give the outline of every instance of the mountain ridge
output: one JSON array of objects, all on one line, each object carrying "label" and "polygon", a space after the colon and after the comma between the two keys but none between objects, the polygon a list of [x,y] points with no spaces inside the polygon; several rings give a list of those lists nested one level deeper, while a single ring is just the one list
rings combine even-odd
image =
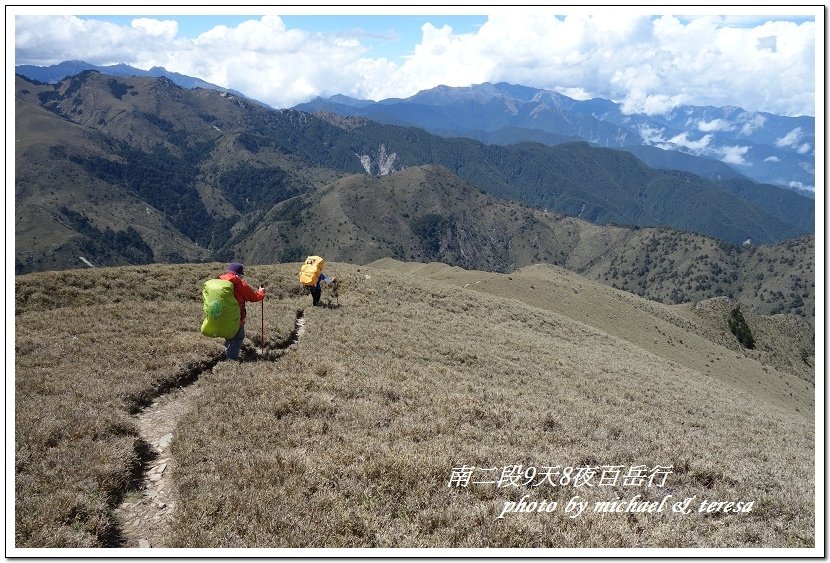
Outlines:
[{"label": "mountain ridge", "polygon": [[[378,101],[357,99],[338,94],[327,99],[319,98],[294,107],[305,111],[327,110],[344,115],[364,115],[378,121],[405,126],[417,126],[445,136],[461,135],[476,138],[502,128],[537,130],[567,138],[578,137],[594,145],[629,149],[636,146],[652,146],[710,161],[697,167],[687,157],[665,165],[665,156],[652,162],[641,150],[640,154],[650,166],[684,170],[701,175],[717,161],[758,182],[777,185],[814,199],[814,166],[815,118],[808,116],[781,116],[761,111],[748,111],[738,106],[679,106],[662,115],[624,114],[619,104],[602,98],[576,100],[554,91],[513,84],[487,82],[465,87],[440,86],[420,91],[408,98],[390,98]],[[146,71],[125,65],[100,66],[80,61],[65,61],[51,66],[18,65],[16,71],[32,79],[53,83],[84,70],[92,69],[118,76],[166,76],[184,88],[202,87],[225,91],[244,98],[242,93],[158,67]],[[509,136],[519,141],[534,140],[548,144],[552,142],[531,132],[519,137],[514,132]],[[461,102],[473,102],[475,120],[471,123]],[[486,121],[499,114],[500,123],[481,126],[481,119]],[[512,140],[497,135],[494,141],[503,144]],[[438,103],[444,108],[437,114],[433,111]],[[513,115],[512,121],[505,114],[505,110]],[[414,105],[424,106],[416,112]],[[515,121],[522,114],[522,123]],[[486,110],[489,104],[495,111]]]},{"label": "mountain ridge", "polygon": [[68,77],[76,75],[88,70],[94,70],[103,74],[121,77],[139,76],[150,77],[164,77],[169,79],[179,86],[189,89],[198,88],[204,88],[228,92],[240,97],[247,97],[242,93],[232,89],[221,87],[198,78],[170,71],[163,67],[155,66],[147,70],[136,68],[126,64],[96,65],[84,61],[75,60],[66,61],[53,65],[40,66],[32,65],[15,65],[15,72],[31,79],[50,84],[54,84]]},{"label": "mountain ridge", "polygon": [[505,273],[540,262],[560,266],[596,281],[658,301],[680,303],[722,295],[736,298],[758,313],[802,312],[809,316],[813,306],[813,238],[807,237],[767,246],[731,245],[690,232],[671,229],[600,226],[550,211],[498,200],[463,182],[444,167],[433,165],[406,169],[387,176],[348,175],[324,187],[280,203],[248,229],[242,229],[238,238],[229,242],[230,255],[247,254],[262,263],[302,260],[305,255],[315,253],[356,263],[367,263],[387,257],[414,262],[439,262],[458,267]]},{"label": "mountain ridge", "polygon": [[[639,194],[644,215],[660,208],[659,190],[703,189],[723,203],[706,211],[723,214],[727,228],[739,227],[740,214],[727,215],[738,204],[759,218],[747,224],[763,238],[776,221],[696,176],[655,172],[626,153],[575,143],[552,148],[534,144],[498,147],[464,139],[444,139],[419,130],[344,118],[327,120],[292,110],[273,111],[224,92],[182,89],[167,79],[137,78],[125,80],[89,71],[53,86],[18,78],[16,108],[19,138],[16,148],[16,272],[81,266],[80,256],[95,265],[121,264],[133,261],[197,261],[211,258],[269,262],[291,260],[323,240],[309,240],[320,195],[347,175],[355,196],[369,197],[378,177],[365,173],[369,162],[374,170],[382,160],[391,174],[382,177],[400,197],[391,202],[409,217],[396,217],[407,236],[396,241],[359,213],[349,220],[363,223],[329,225],[350,231],[325,246],[331,257],[356,261],[377,258],[378,240],[386,240],[385,251],[396,258],[430,259],[438,254],[448,261],[503,271],[543,259],[559,264],[579,247],[566,242],[566,231],[605,234],[610,241],[638,229],[573,223],[553,210],[528,208],[528,201],[544,208],[544,197],[559,197],[575,214],[597,219],[602,208],[607,222],[627,191],[636,185],[653,190]],[[668,282],[657,291],[660,299],[683,300],[718,290],[751,296],[761,311],[790,310],[810,315],[812,291],[803,288],[812,241],[797,242],[798,280],[784,280],[789,273],[779,266],[760,284],[733,286],[737,252],[730,246],[701,269],[689,263],[690,271],[711,277],[710,282]],[[636,269],[602,258],[602,246],[590,245],[585,261],[570,259],[577,268],[592,262],[606,268],[596,273],[606,281],[644,292],[651,286],[641,278],[654,273],[653,254],[628,258],[640,262]],[[406,178],[421,166],[436,166],[428,183],[418,189],[427,202],[430,187],[445,186],[442,204],[425,211],[405,199]],[[511,234],[496,242],[480,230],[472,218],[481,191],[492,197],[524,199],[525,203],[493,202],[488,206],[499,219],[497,231]],[[551,178],[558,178],[570,199],[543,190]],[[682,240],[704,247],[682,233],[658,230],[675,246]],[[462,237],[487,242],[476,255]],[[597,186],[606,189],[608,204],[597,196]],[[665,281],[675,273],[664,267],[659,275]],[[761,252],[777,254],[785,243]],[[733,238],[741,243],[746,235],[738,230]],[[512,257],[498,246],[517,249]],[[698,196],[695,206],[708,203]]]},{"label": "mountain ridge", "polygon": [[436,86],[404,99],[396,98],[370,103],[364,99],[359,105],[342,106],[333,99],[320,98],[293,107],[306,111],[326,110],[349,115],[360,115],[383,122],[422,127],[438,134],[471,136],[476,129],[489,132],[505,127],[530,130],[536,129],[565,137],[577,136],[596,146],[623,148],[640,145],[651,146],[726,162],[739,173],[761,183],[768,183],[799,191],[800,187],[814,185],[814,118],[807,116],[789,117],[763,112],[750,112],[736,106],[718,108],[711,106],[680,106],[663,115],[624,114],[619,104],[601,98],[579,101],[554,91],[504,83],[484,83],[466,87]]}]

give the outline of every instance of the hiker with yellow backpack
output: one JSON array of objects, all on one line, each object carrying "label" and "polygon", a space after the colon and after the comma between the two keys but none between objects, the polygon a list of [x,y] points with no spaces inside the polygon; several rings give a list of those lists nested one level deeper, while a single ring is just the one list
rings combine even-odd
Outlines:
[{"label": "hiker with yellow backpack", "polygon": [[323,273],[324,261],[322,257],[316,256],[309,256],[301,267],[299,274],[299,281],[304,287],[308,288],[311,294],[313,306],[318,306],[321,295],[321,283],[332,284],[336,287],[338,283],[336,277],[331,277],[327,276]]},{"label": "hiker with yellow backpack", "polygon": [[203,304],[205,316],[201,328],[202,335],[225,338],[226,360],[239,360],[239,354],[245,335],[244,327],[247,314],[245,303],[262,301],[265,297],[265,290],[262,286],[256,291],[246,282],[242,278],[244,274],[244,264],[233,262],[228,265],[227,272],[214,279],[205,282],[203,292]]}]

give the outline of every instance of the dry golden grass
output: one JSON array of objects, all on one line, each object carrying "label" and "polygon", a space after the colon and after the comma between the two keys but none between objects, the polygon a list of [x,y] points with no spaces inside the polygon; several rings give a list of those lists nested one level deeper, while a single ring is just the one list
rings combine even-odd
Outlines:
[{"label": "dry golden grass", "polygon": [[[15,291],[15,468],[16,546],[21,547],[96,547],[118,543],[118,525],[111,511],[140,474],[140,460],[145,448],[129,415],[164,390],[185,381],[222,352],[221,340],[203,338],[197,330],[201,321],[201,282],[222,269],[220,264],[192,266],[148,266],[43,273],[17,277]],[[267,314],[266,340],[284,338],[293,327],[294,311],[278,305]],[[251,336],[259,335],[259,304],[249,312],[256,327],[248,328]]]},{"label": "dry golden grass", "polygon": [[[807,547],[815,546],[814,424],[812,386],[793,375],[777,371],[666,320],[672,310],[592,298],[593,308],[575,320],[576,301],[561,311],[551,306],[549,279],[524,280],[513,288],[487,274],[454,271],[425,277],[380,268],[330,264],[326,270],[344,280],[336,306],[315,308],[295,290],[296,264],[252,267],[250,276],[272,288],[266,314],[269,334],[288,334],[296,309],[304,309],[305,334],[296,347],[274,362],[220,363],[200,378],[201,393],[192,411],[181,419],[172,446],[180,499],[168,544],[179,547]],[[16,392],[17,546],[96,545],[95,515],[107,523],[112,499],[129,479],[122,477],[136,448],[125,397],[134,397],[189,360],[209,357],[220,345],[198,335],[198,281],[216,271],[218,264],[72,272],[74,289],[49,289],[60,274],[39,274],[17,278]],[[516,464],[540,469],[545,466],[672,465],[665,487],[500,487],[493,485],[448,486],[453,467],[499,468]],[[507,501],[566,501],[576,495],[593,502],[639,495],[650,501],[664,497],[755,502],[749,514],[584,514],[574,519],[561,512],[499,515]],[[50,341],[66,343],[73,335],[92,345],[85,358],[47,347]],[[596,327],[603,306],[616,311],[622,304],[627,318]],[[120,303],[94,289],[116,284],[124,279]],[[146,271],[154,274],[151,288],[134,289]],[[644,340],[614,328],[638,326]],[[652,342],[662,330],[667,342]]]},{"label": "dry golden grass", "polygon": [[511,275],[469,271],[436,263],[427,264],[403,263],[387,259],[376,262],[375,266],[414,274],[424,278],[438,280],[481,293],[514,298],[532,306],[557,313],[606,333],[626,340],[645,350],[694,370],[761,395],[764,399],[785,407],[811,413],[814,392],[812,368],[804,363],[798,351],[801,347],[812,352],[814,335],[810,323],[794,315],[763,316],[746,313],[756,335],[756,350],[745,350],[726,326],[731,300],[726,299],[672,306],[648,300],[587,279],[560,267],[538,265],[520,269]]}]

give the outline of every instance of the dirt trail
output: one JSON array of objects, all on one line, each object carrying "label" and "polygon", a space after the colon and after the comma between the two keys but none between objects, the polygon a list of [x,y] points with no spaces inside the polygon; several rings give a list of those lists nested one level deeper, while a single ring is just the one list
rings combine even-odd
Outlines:
[{"label": "dirt trail", "polygon": [[172,479],[175,469],[175,459],[169,455],[169,450],[176,426],[182,415],[189,411],[194,401],[200,396],[202,392],[198,382],[185,388],[180,388],[159,398],[149,407],[137,416],[137,422],[142,439],[149,444],[155,457],[146,464],[142,482],[138,491],[129,494],[115,512],[122,523],[122,533],[124,540],[124,547],[164,547],[164,539],[176,506],[175,494]]},{"label": "dirt trail", "polygon": [[[128,493],[114,512],[121,523],[122,547],[133,548],[170,547],[165,543],[178,501],[173,478],[176,467],[176,460],[169,452],[178,422],[192,407],[203,391],[197,376],[192,384],[177,388],[160,396],[149,406],[136,415],[136,421],[142,441],[150,445],[150,459],[144,465],[143,477],[138,489]],[[305,331],[304,320],[301,310],[297,315],[294,330],[285,341],[267,347],[263,355],[257,354],[257,360],[274,361],[298,343]],[[212,366],[204,371],[212,371]]]}]

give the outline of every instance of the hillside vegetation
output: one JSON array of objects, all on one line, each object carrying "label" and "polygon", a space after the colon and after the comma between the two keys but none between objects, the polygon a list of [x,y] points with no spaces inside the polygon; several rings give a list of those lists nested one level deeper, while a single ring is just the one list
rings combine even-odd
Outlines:
[{"label": "hillside vegetation", "polygon": [[[678,305],[666,305],[596,283],[560,267],[539,264],[521,269],[509,275],[468,270],[439,263],[421,264],[382,259],[369,265],[455,285],[487,295],[516,299],[532,306],[557,313],[629,342],[658,356],[668,358],[691,369],[717,377],[727,377],[730,384],[755,389],[759,380],[751,378],[759,362],[798,376],[812,384],[814,380],[814,336],[812,324],[795,315],[758,315],[746,311],[745,316],[752,332],[759,336],[757,347],[747,350],[730,330],[728,321],[732,311],[740,310],[740,304],[725,297]],[[728,370],[717,369],[713,364],[723,355],[722,348],[726,348],[755,361],[733,362]],[[782,380],[770,389],[769,400],[789,395],[788,381]]]},{"label": "hillside vegetation", "polygon": [[[51,86],[17,78],[15,185],[15,273],[95,266],[239,259],[262,264],[302,260],[311,249],[343,262],[362,263],[390,256],[399,260],[438,261],[473,269],[506,272],[540,262],[554,264],[651,299],[679,303],[724,296],[740,301],[757,313],[794,313],[808,318],[814,316],[814,245],[812,235],[760,247],[756,244],[812,231],[812,203],[789,193],[780,199],[767,188],[738,180],[716,187],[691,174],[653,171],[626,153],[571,143],[553,148],[530,144],[508,147],[486,146],[468,139],[442,139],[420,130],[332,116],[321,117],[294,111],[273,111],[232,94],[203,89],[185,90],[165,79],[112,77],[89,71]],[[399,172],[378,178],[363,171],[363,156],[377,169],[379,146],[396,155]],[[556,211],[603,223],[672,224],[676,229],[596,225]],[[728,198],[764,194],[749,210]],[[693,232],[701,230],[740,243],[751,237],[751,245],[740,247]],[[720,226],[715,231],[690,222],[708,217]],[[779,230],[781,216],[798,228]]]},{"label": "hillside vegetation", "polygon": [[15,156],[16,236],[24,243],[16,246],[16,273],[80,267],[80,255],[95,265],[121,265],[148,262],[182,262],[229,258],[228,233],[240,236],[287,200],[325,186],[346,175],[429,165],[442,166],[477,189],[502,199],[562,213],[599,224],[666,225],[739,244],[748,239],[760,245],[810,235],[814,230],[814,202],[788,191],[739,181],[720,184],[689,173],[651,169],[625,151],[593,148],[586,143],[568,143],[551,148],[534,142],[508,146],[486,145],[471,139],[438,137],[418,128],[392,126],[360,119],[314,115],[290,110],[273,111],[237,95],[205,89],[185,90],[166,78],[116,77],[88,71],[50,86],[16,76]]},{"label": "hillside vegetation", "polygon": [[[739,174],[759,181],[785,186],[791,182],[809,186],[815,185],[814,154],[792,147],[782,147],[777,141],[796,127],[803,132],[810,146],[814,146],[815,119],[808,116],[790,117],[747,111],[734,105],[720,108],[680,105],[665,113],[648,115],[628,112],[614,102],[604,99],[576,100],[557,92],[515,84],[486,83],[454,87],[443,85],[421,91],[405,99],[359,100],[340,95],[299,104],[294,109],[354,117],[359,116],[383,123],[417,127],[448,137],[467,136],[491,143],[508,144],[532,141],[550,145],[557,145],[576,138],[596,146],[621,148],[632,152],[652,168],[683,170],[708,178],[734,178]],[[696,157],[683,153],[684,147],[672,143],[684,135],[694,136],[692,124],[719,118],[724,127],[708,133],[706,151],[687,151],[707,154],[708,158]],[[715,157],[719,149],[736,145],[746,146],[745,159],[729,166]],[[765,196],[749,193],[749,201],[758,201]],[[759,123],[757,127],[742,127],[753,122]]]},{"label": "hillside vegetation", "polygon": [[507,273],[537,263],[558,265],[595,280],[658,301],[675,304],[726,296],[761,314],[792,313],[809,319],[814,317],[814,245],[812,236],[767,246],[731,245],[702,235],[665,228],[635,228],[616,226],[600,226],[545,210],[501,200],[480,191],[441,166],[410,167],[389,176],[350,175],[317,190],[288,199],[254,221],[246,221],[228,246],[260,263],[303,260],[306,255],[317,253],[354,263],[366,263],[387,257],[405,261],[440,262],[469,269]]},{"label": "hillside vegetation", "polygon": [[[173,547],[811,547],[815,545],[814,387],[799,367],[788,365],[788,349],[802,342],[773,322],[756,331],[757,350],[744,351],[725,341],[720,321],[697,310],[649,302],[558,269],[536,267],[505,275],[387,261],[367,267],[331,262],[326,271],[343,280],[338,298],[324,292],[324,307],[312,308],[295,283],[298,263],[248,266],[250,283],[267,283],[265,342],[258,342],[259,309],[252,303],[246,362],[218,362],[221,341],[199,335],[201,281],[221,272],[222,264],[160,265],[17,275],[15,286],[15,546],[30,547],[119,545],[121,529],[113,508],[136,486],[147,453],[130,415],[170,387],[194,380],[201,392],[176,429],[172,444],[178,502],[166,545]],[[574,495],[590,502],[634,499],[643,501],[682,500],[753,503],[750,512],[592,512],[572,518],[562,509]],[[529,469],[556,468],[671,467],[662,486],[616,482],[590,486],[528,480]],[[254,345],[273,345],[290,337],[298,309],[305,317],[305,335],[286,353],[254,361]],[[455,470],[476,467],[476,479],[514,469],[513,484],[452,484]],[[506,505],[521,500],[561,504],[555,512],[504,513]],[[776,367],[764,347],[781,343],[782,359]],[[762,321],[750,315],[746,318],[754,330]]]}]

